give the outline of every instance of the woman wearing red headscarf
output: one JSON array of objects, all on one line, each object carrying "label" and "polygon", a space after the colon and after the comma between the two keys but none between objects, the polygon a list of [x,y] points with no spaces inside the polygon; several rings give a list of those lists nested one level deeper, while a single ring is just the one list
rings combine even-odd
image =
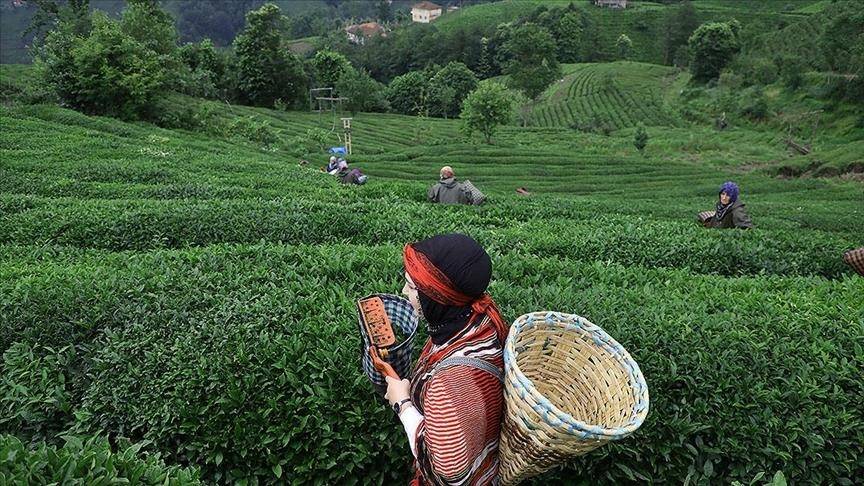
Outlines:
[{"label": "woman wearing red headscarf", "polygon": [[437,236],[406,246],[403,253],[406,283],[402,291],[427,321],[429,336],[410,381],[387,378],[388,388],[386,396],[401,420],[415,458],[415,475],[412,485],[481,485],[498,483],[498,441],[503,412],[503,348],[508,328],[491,297],[486,293],[491,277],[491,259],[475,240],[459,233]]}]

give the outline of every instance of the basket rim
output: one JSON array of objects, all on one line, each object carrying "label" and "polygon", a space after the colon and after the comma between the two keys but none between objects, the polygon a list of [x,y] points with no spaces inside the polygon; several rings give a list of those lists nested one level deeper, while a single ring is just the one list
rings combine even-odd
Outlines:
[{"label": "basket rim", "polygon": [[[507,339],[504,352],[504,359],[518,383],[513,383],[513,376],[507,372],[507,382],[520,388],[516,393],[524,399],[526,394],[530,394],[536,404],[533,408],[551,426],[584,439],[616,440],[629,435],[641,426],[649,411],[649,399],[648,388],[640,368],[624,347],[601,328],[579,315],[553,311],[539,311],[522,315],[514,321]],[[519,367],[516,360],[515,339],[523,329],[536,327],[538,321],[542,324],[548,324],[576,331],[583,331],[591,334],[595,345],[600,346],[615,357],[617,362],[627,373],[636,389],[637,402],[630,420],[625,426],[609,428],[593,425],[577,419],[560,409],[537,390],[532,380],[526,377]]]},{"label": "basket rim", "polygon": [[[413,315],[413,328],[403,341],[388,349],[392,352],[400,351],[406,347],[413,345],[413,341],[420,326],[420,319],[416,312]],[[408,305],[411,306],[411,303],[405,298],[395,294],[383,293],[372,293],[360,298],[378,297],[383,299],[381,300],[395,300]],[[369,342],[361,321],[360,320],[361,318],[358,314],[358,324],[360,328],[360,334],[365,343]]]}]

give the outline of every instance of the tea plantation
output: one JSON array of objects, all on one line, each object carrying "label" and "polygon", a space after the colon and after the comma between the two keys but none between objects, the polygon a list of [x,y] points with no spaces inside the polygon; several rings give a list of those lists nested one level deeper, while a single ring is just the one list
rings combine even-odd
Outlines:
[{"label": "tea plantation", "polygon": [[[349,160],[371,176],[366,186],[344,187],[316,169],[326,162],[320,148],[307,167],[297,166],[296,143],[309,130],[324,129],[328,144],[337,144],[332,115],[268,110],[178,98],[207,116],[197,130],[171,130],[82,114],[54,106],[15,104],[0,107],[0,478],[43,483],[65,471],[87,483],[134,476],[147,483],[403,484],[411,474],[410,452],[397,419],[374,395],[360,368],[354,299],[372,292],[397,293],[402,285],[400,250],[405,243],[449,230],[469,233],[490,251],[495,269],[491,290],[508,320],[541,308],[576,313],[600,325],[625,346],[641,366],[651,391],[651,414],[635,436],[595,451],[537,480],[536,484],[595,481],[719,484],[768,480],[779,470],[791,483],[852,484],[864,476],[864,281],[841,262],[842,251],[864,244],[864,185],[853,177],[776,177],[790,158],[772,127],[738,127],[723,132],[684,124],[664,103],[667,68],[633,63],[571,65],[563,81],[545,93],[529,127],[504,127],[490,146],[462,136],[457,121],[362,113],[353,117],[355,153]],[[749,231],[712,231],[695,224],[695,213],[712,207],[721,182],[735,179],[757,228]],[[478,207],[438,207],[425,203],[425,191],[445,164],[489,194],[488,204]],[[610,114],[615,126],[610,136],[572,131],[567,125],[595,108]],[[837,137],[829,144],[860,164],[860,139]],[[648,124],[651,142],[643,157],[632,146],[634,124]],[[590,84],[607,70],[621,72],[611,93],[593,91]],[[513,193],[516,187],[528,188],[530,197]]]}]

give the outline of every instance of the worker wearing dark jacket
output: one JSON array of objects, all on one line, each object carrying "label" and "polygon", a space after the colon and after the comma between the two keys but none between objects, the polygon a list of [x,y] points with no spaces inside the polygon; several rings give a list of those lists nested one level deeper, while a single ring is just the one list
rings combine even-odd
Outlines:
[{"label": "worker wearing dark jacket", "polygon": [[716,211],[714,216],[710,221],[710,226],[716,228],[739,228],[746,229],[754,227],[744,208],[744,204],[738,199],[739,195],[739,187],[734,183],[730,181],[724,183],[721,187],[719,193],[719,199],[716,206]]},{"label": "worker wearing dark jacket", "polygon": [[360,185],[365,184],[367,180],[367,176],[362,173],[359,169],[352,169],[348,167],[348,162],[343,159],[338,162],[336,171],[334,174],[339,181],[344,184],[351,184]]},{"label": "worker wearing dark jacket", "polygon": [[440,170],[440,177],[439,182],[431,187],[428,192],[428,198],[430,202],[444,204],[465,204],[469,205],[473,203],[471,194],[464,186],[464,185],[456,180],[453,168],[446,166]]}]

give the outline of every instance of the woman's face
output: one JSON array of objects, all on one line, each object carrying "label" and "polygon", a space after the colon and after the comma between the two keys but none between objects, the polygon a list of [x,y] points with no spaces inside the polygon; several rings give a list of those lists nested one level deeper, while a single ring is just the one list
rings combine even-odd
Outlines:
[{"label": "woman's face", "polygon": [[720,195],[720,200],[721,204],[725,205],[729,204],[730,200],[730,199],[729,195],[725,192],[721,192]]},{"label": "woman's face", "polygon": [[408,299],[415,310],[418,314],[421,312],[421,308],[419,300],[419,295],[416,287],[413,281],[406,271],[405,276],[406,282],[402,290],[402,294]]}]

